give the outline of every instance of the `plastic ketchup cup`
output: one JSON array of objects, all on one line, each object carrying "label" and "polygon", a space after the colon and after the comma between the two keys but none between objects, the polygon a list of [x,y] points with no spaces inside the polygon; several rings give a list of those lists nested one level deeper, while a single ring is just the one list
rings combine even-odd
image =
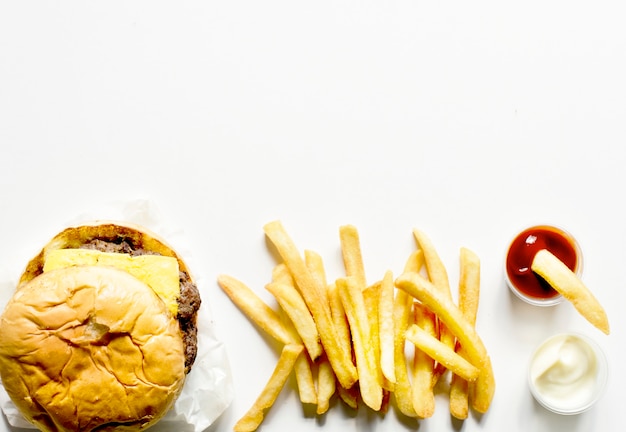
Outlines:
[{"label": "plastic ketchup cup", "polygon": [[542,249],[547,249],[569,267],[579,278],[582,273],[583,262],[581,250],[574,237],[566,231],[558,227],[547,225],[536,225],[523,230],[511,241],[507,250],[505,262],[505,278],[508,286],[515,295],[528,303],[539,306],[550,306],[558,304],[563,300],[562,296],[545,281],[531,270],[531,264],[536,253]]}]

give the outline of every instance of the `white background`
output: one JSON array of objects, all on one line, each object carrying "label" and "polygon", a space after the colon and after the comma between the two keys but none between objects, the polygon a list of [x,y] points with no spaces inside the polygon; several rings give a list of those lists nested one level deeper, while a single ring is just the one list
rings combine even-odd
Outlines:
[{"label": "white background", "polygon": [[[77,216],[99,204],[142,198],[157,204],[163,218],[185,230],[198,272],[212,279],[222,272],[240,278],[271,303],[264,288],[274,264],[261,229],[266,222],[280,218],[300,248],[314,249],[324,257],[331,279],[342,274],[337,227],[350,222],[359,228],[368,278],[375,282],[388,268],[398,274],[414,246],[411,230],[417,226],[431,237],[448,267],[453,287],[458,279],[458,248],[468,246],[482,259],[482,293],[477,328],[492,357],[498,385],[492,408],[481,418],[472,416],[462,424],[449,419],[446,396],[438,396],[436,416],[418,423],[399,418],[392,409],[383,419],[362,409],[357,415],[337,404],[320,420],[299,405],[291,381],[265,420],[261,430],[497,431],[616,430],[622,417],[625,351],[625,208],[623,200],[626,130],[626,30],[621,2],[523,1],[428,2],[424,1],[235,1],[121,2],[1,2],[0,8],[0,267],[15,275],[45,241]],[[508,241],[520,228],[536,223],[555,223],[575,234],[584,251],[584,279],[607,309],[613,333],[608,337],[591,327],[568,304],[540,310],[521,303],[509,293],[502,280],[502,259]],[[529,352],[546,337],[566,329],[589,334],[606,350],[611,370],[606,395],[593,410],[575,417],[560,417],[546,412],[533,401],[524,382]],[[233,403],[211,430],[228,431],[253,402],[274,367],[278,348],[252,326],[213,282],[203,296],[229,352],[236,392]]]}]

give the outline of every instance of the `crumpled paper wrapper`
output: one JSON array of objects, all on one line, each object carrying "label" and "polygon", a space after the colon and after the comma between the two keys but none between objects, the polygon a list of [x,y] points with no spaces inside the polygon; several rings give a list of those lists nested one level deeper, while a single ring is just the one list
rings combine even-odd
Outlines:
[{"label": "crumpled paper wrapper", "polygon": [[[203,432],[226,410],[233,398],[233,388],[231,372],[224,346],[216,336],[211,317],[210,306],[204,295],[202,305],[198,314],[198,353],[193,367],[187,378],[182,392],[174,406],[159,423],[152,427],[151,431]],[[186,262],[201,293],[208,291],[201,273],[201,267],[193,263],[193,256],[185,246],[185,236],[182,230],[167,225],[162,219],[155,204],[148,200],[138,200],[130,202],[122,202],[112,203],[68,221],[67,226],[95,220],[115,220],[131,222],[144,226],[164,238]],[[9,424],[14,427],[35,429],[33,425],[26,421],[16,408],[2,387],[0,385],[0,406]],[[2,308],[15,289],[16,283],[27,262],[12,270],[0,268],[0,290],[3,302]],[[42,239],[42,247],[48,239]]]}]

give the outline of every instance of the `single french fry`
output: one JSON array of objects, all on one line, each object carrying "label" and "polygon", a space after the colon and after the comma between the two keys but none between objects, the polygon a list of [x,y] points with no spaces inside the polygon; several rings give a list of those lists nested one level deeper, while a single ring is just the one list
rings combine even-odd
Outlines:
[{"label": "single french fry", "polygon": [[305,250],[304,255],[305,263],[311,274],[321,288],[321,295],[325,303],[329,305],[329,300],[327,290],[328,283],[327,281],[326,272],[322,257],[317,253],[313,251],[309,250]]},{"label": "single french fry", "polygon": [[381,285],[378,308],[379,343],[380,347],[380,359],[381,371],[388,384],[387,390],[393,391],[393,387],[396,381],[395,368],[395,362],[394,335],[395,329],[393,315],[395,285],[394,287],[393,274],[391,271],[387,271],[384,276]]},{"label": "single french fry", "polygon": [[293,324],[303,343],[311,359],[315,360],[321,355],[323,351],[316,324],[310,312],[300,294],[294,286],[281,283],[272,282],[266,285],[266,289],[274,296]]},{"label": "single french fry", "polygon": [[327,412],[330,405],[330,401],[336,390],[336,380],[335,375],[326,357],[322,357],[318,363],[317,388],[317,414],[321,415]]},{"label": "single french fry", "polygon": [[[456,374],[453,374],[450,381],[449,409],[451,416],[457,419],[462,420],[466,419],[469,414],[469,382]],[[462,351],[456,351],[461,355],[462,355]]]},{"label": "single french fry", "polygon": [[339,278],[336,282],[337,287],[350,327],[356,361],[361,398],[365,404],[375,411],[379,411],[382,404],[382,384],[377,374],[376,357],[372,343],[371,328],[363,296],[363,292],[360,288],[356,279],[350,276],[345,278]]},{"label": "single french fry", "polygon": [[356,227],[349,225],[340,226],[340,239],[342,254],[346,271],[346,275],[354,277],[358,285],[361,289],[365,289],[366,285],[366,279],[363,262],[359,235]]},{"label": "single french fry", "polygon": [[[467,248],[461,248],[460,255],[459,301],[458,299],[459,307],[464,317],[471,325],[475,325],[477,315],[480,291],[480,261],[477,255]],[[452,416],[460,420],[467,419],[469,412],[469,383],[458,375],[453,374],[450,383],[449,408]],[[467,357],[461,345],[457,343],[457,352],[463,357]]]},{"label": "single french fry", "polygon": [[381,360],[379,322],[379,307],[382,285],[382,281],[369,286],[363,290],[363,296],[370,329],[370,342],[374,357],[374,372],[379,383],[383,384],[384,378],[381,367],[380,358]]},{"label": "single french fry", "polygon": [[332,283],[327,286],[327,291],[331,312],[331,317],[336,330],[337,338],[337,344],[340,345],[343,351],[350,353],[351,360],[353,356],[352,340],[349,325],[336,283]]},{"label": "single french fry", "polygon": [[482,366],[478,377],[471,385],[469,390],[470,392],[470,406],[476,411],[480,413],[484,413],[488,410],[494,395],[496,384],[490,357],[487,356]]},{"label": "single french fry", "polygon": [[610,332],[610,327],[607,315],[603,307],[597,299],[584,283],[557,257],[548,250],[544,249],[536,253],[531,265],[531,270],[540,276],[567,300],[572,303],[576,310],[587,320],[598,329],[608,335]]},{"label": "single french fry", "polygon": [[459,289],[459,308],[465,318],[474,326],[477,316],[480,293],[480,259],[474,252],[467,248],[461,248],[460,253],[460,266]]},{"label": "single french fry", "polygon": [[304,349],[302,345],[288,344],[283,347],[282,351],[274,370],[270,378],[250,409],[246,413],[235,425],[233,429],[236,432],[252,432],[258,429],[264,418],[265,411],[271,408],[286,382],[293,369],[297,359],[300,356]]},{"label": "single french fry", "polygon": [[294,368],[300,401],[304,404],[318,404],[317,391],[313,374],[311,360],[305,351],[305,349],[295,362]]},{"label": "single french fry", "polygon": [[343,387],[349,388],[358,380],[356,368],[352,362],[350,352],[346,352],[342,345],[337,342],[337,332],[332,320],[330,308],[322,292],[324,288],[320,286],[318,281],[312,276],[295,244],[284,228],[280,221],[269,222],[263,227],[266,235],[274,245],[288,268],[317,325],[323,347],[339,381]]},{"label": "single french fry", "polygon": [[[433,417],[435,409],[435,397],[432,385],[435,361],[433,357],[422,350],[419,346],[415,346],[412,387],[413,406],[418,417],[425,418]],[[430,310],[420,303],[414,303],[414,320],[416,325],[433,338],[438,338],[437,330],[435,326],[436,322],[434,315]]]},{"label": "single french fry", "polygon": [[[393,389],[393,385],[386,380],[382,372],[381,357],[380,322],[380,314],[379,310],[382,287],[382,280],[369,286],[363,291],[363,295],[370,327],[370,339],[375,360],[374,365],[374,372],[377,378],[378,383],[383,387],[383,401],[379,412],[386,411],[387,407],[385,404],[389,399],[387,393]],[[393,348],[393,337],[390,341]]]},{"label": "single french fry", "polygon": [[412,390],[411,383],[408,371],[405,353],[405,332],[408,327],[412,309],[413,299],[404,291],[398,291],[395,296],[393,313],[395,333],[394,336],[394,356],[396,383],[394,387],[394,396],[398,410],[404,415],[408,417],[417,417],[413,404]]},{"label": "single french fry", "polygon": [[480,370],[438,340],[415,324],[410,326],[405,335],[406,339],[414,344],[424,352],[428,354],[439,362],[443,364],[451,371],[469,381],[474,381],[477,377]]},{"label": "single french fry", "polygon": [[278,341],[284,344],[288,344],[293,341],[289,333],[285,328],[278,314],[259,297],[246,285],[237,279],[227,275],[220,275],[218,278],[218,284],[222,289],[245,315],[269,335]]},{"label": "single french fry", "polygon": [[421,302],[433,311],[459,341],[463,347],[471,364],[479,369],[479,374],[472,389],[471,402],[473,408],[480,413],[486,412],[491,404],[495,390],[495,382],[491,362],[486,349],[482,341],[471,324],[463,317],[462,313],[454,303],[434,285],[416,273],[406,273],[395,279],[396,286]]}]

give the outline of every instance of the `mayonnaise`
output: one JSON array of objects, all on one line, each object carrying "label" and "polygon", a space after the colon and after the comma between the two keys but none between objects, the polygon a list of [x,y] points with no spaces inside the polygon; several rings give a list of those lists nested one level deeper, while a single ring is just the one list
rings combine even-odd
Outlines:
[{"label": "mayonnaise", "polygon": [[538,348],[532,359],[529,374],[530,385],[534,395],[542,404],[555,411],[565,413],[576,413],[588,407],[597,397],[599,391],[603,385],[606,372],[604,363],[600,362],[597,349],[593,347],[587,339],[577,335],[566,334],[555,336],[549,339]]}]

